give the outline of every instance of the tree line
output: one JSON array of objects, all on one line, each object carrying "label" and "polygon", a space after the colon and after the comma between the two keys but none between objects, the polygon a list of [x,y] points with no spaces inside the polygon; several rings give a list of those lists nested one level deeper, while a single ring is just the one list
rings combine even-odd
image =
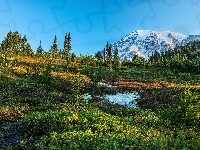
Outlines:
[{"label": "tree line", "polygon": [[150,64],[156,67],[163,68],[168,68],[171,70],[173,70],[181,72],[185,72],[200,73],[200,41],[198,40],[194,40],[196,41],[190,41],[183,46],[177,46],[173,49],[166,50],[159,52],[155,51],[149,59],[149,64]]},{"label": "tree line", "polygon": [[55,35],[52,46],[51,47],[49,51],[44,51],[44,49],[42,47],[42,43],[40,40],[39,46],[36,51],[35,53],[30,44],[31,43],[28,43],[26,35],[23,36],[17,31],[14,32],[10,31],[1,43],[0,46],[0,53],[7,57],[11,56],[12,54],[16,54],[30,56],[47,56],[56,58],[60,57],[61,58],[67,59],[71,54],[72,47],[71,46],[71,37],[70,32],[65,34],[64,44],[63,48],[59,50],[57,44],[57,39],[56,35]]},{"label": "tree line", "polygon": [[200,41],[198,40],[194,41],[190,41],[183,46],[177,46],[173,49],[166,49],[162,51],[158,52],[159,51],[154,51],[151,56],[147,60],[135,54],[132,59],[126,59],[120,60],[119,56],[118,48],[115,46],[113,46],[107,42],[104,49],[102,51],[98,51],[94,56],[92,55],[85,56],[81,55],[78,57],[73,53],[71,53],[72,49],[71,44],[71,37],[70,32],[65,34],[63,48],[59,50],[57,44],[57,39],[56,34],[51,47],[49,51],[45,51],[42,47],[42,42],[40,41],[39,45],[35,52],[35,54],[30,44],[29,44],[27,40],[26,35],[21,36],[18,31],[14,32],[10,31],[1,43],[0,48],[1,57],[4,56],[5,58],[11,56],[12,54],[16,54],[30,56],[37,56],[53,58],[57,58],[66,60],[70,63],[77,65],[94,66],[105,66],[118,68],[119,67],[130,67],[149,68],[154,67],[160,69],[169,69],[174,71],[185,72],[200,73]]}]

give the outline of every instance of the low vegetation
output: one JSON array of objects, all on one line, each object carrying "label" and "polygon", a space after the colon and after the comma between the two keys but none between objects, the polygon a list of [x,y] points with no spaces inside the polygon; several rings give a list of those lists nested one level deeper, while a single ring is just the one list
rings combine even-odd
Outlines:
[{"label": "low vegetation", "polygon": [[[62,54],[56,53],[56,36],[50,53],[44,54],[42,50],[41,43],[36,54],[30,52],[30,46],[21,47],[17,50],[13,44],[10,48],[11,51],[5,52],[5,43],[11,41],[6,39],[2,42],[0,54],[0,149],[107,149],[124,149],[128,150],[135,149],[182,149],[199,150],[200,144],[200,78],[198,69],[187,71],[182,68],[175,68],[172,63],[176,57],[166,57],[166,61],[170,62],[168,67],[162,67],[162,55],[156,55],[148,61],[141,58],[134,57],[132,61],[125,60],[121,63],[117,57],[117,48],[113,59],[111,56],[103,57],[98,53],[97,57],[87,56],[76,56],[70,53],[71,48],[70,43],[70,35],[69,32],[66,36],[65,46]],[[107,94],[123,93],[137,91],[141,97],[137,99],[138,107],[132,108],[114,103],[102,98]],[[196,55],[190,55],[184,50],[186,58],[191,61],[195,59]],[[98,82],[102,82],[116,86],[113,88],[99,85]],[[18,33],[10,32],[8,37],[18,38]],[[106,55],[110,54],[110,46],[107,42],[107,51]],[[86,94],[91,95],[92,99],[83,99]],[[185,64],[182,60],[179,63]]]}]

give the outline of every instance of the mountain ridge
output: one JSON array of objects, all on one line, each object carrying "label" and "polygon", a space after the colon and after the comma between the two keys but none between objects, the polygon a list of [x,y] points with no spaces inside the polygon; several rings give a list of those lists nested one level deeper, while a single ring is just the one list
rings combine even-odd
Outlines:
[{"label": "mountain ridge", "polygon": [[[132,59],[135,54],[139,55],[141,57],[148,59],[155,51],[159,52],[174,48],[175,46],[179,45],[183,45],[189,41],[194,39],[195,36],[192,36],[191,35],[187,36],[179,33],[168,31],[163,31],[143,30],[137,30],[130,33],[120,40],[112,45],[112,49],[113,51],[116,46],[118,49],[118,55],[120,59],[120,60],[127,59]],[[198,36],[196,36],[196,37],[200,37]]]}]

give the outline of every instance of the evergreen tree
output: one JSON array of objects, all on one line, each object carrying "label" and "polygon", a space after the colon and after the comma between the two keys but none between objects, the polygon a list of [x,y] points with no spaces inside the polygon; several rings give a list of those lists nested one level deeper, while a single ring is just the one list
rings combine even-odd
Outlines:
[{"label": "evergreen tree", "polygon": [[12,53],[12,34],[14,34],[10,31],[2,42],[1,45],[1,53],[4,53],[7,57],[7,55],[11,55]]},{"label": "evergreen tree", "polygon": [[68,50],[68,54],[70,54],[71,49],[72,51],[71,44],[71,38],[70,31],[67,36],[67,39],[66,44],[67,42],[66,49]]},{"label": "evergreen tree", "polygon": [[36,51],[36,56],[42,56],[44,53],[44,51],[41,45],[41,41],[40,39],[40,44]]},{"label": "evergreen tree", "polygon": [[17,54],[19,53],[20,43],[21,38],[20,34],[16,31],[17,32],[12,32],[10,31],[2,42],[1,45],[1,54],[2,52],[5,56],[9,56],[13,54]]},{"label": "evergreen tree", "polygon": [[95,55],[94,57],[98,59],[98,60],[102,60],[103,58],[103,56],[99,50]]},{"label": "evergreen tree", "polygon": [[27,41],[26,35],[24,35],[23,38],[22,37],[19,41],[19,52],[17,52],[23,55],[32,56],[34,55],[34,53],[32,49],[31,46]]},{"label": "evergreen tree", "polygon": [[134,66],[139,67],[144,67],[145,65],[145,60],[142,56],[141,58],[138,54],[135,54],[132,59],[132,62]]},{"label": "evergreen tree", "polygon": [[103,58],[105,62],[106,59],[106,51],[104,47],[103,52]]},{"label": "evergreen tree", "polygon": [[113,60],[112,64],[114,68],[118,68],[120,64],[118,53],[118,48],[115,46],[113,53]]},{"label": "evergreen tree", "polygon": [[105,49],[105,61],[108,57],[108,53],[109,45],[108,41],[107,41]]},{"label": "evergreen tree", "polygon": [[26,55],[26,47],[27,39],[25,34],[22,39],[21,37],[19,50],[21,54]]},{"label": "evergreen tree", "polygon": [[33,49],[32,49],[30,44],[28,43],[26,43],[25,48],[25,55],[29,56],[33,56],[34,54]]},{"label": "evergreen tree", "polygon": [[152,53],[150,57],[149,56],[149,60],[152,64],[154,60],[154,54],[152,50]]},{"label": "evergreen tree", "polygon": [[106,56],[107,61],[108,60],[112,58],[112,45],[107,42],[106,45],[106,50],[105,48]]},{"label": "evergreen tree", "polygon": [[58,56],[58,52],[57,43],[57,39],[56,34],[53,42],[53,45],[51,46],[50,53],[51,56],[57,58]]},{"label": "evergreen tree", "polygon": [[64,43],[64,47],[62,53],[61,51],[62,58],[69,58],[70,54],[71,49],[72,51],[71,44],[71,39],[70,32],[68,33],[66,33]]},{"label": "evergreen tree", "polygon": [[127,58],[126,56],[125,56],[122,62],[122,66],[130,67],[132,62],[128,59]]},{"label": "evergreen tree", "polygon": [[13,45],[13,54],[19,54],[20,52],[20,46],[21,40],[21,36],[18,31],[14,32],[13,35],[12,39]]},{"label": "evergreen tree", "polygon": [[159,52],[155,50],[154,56],[153,56],[155,61],[158,61],[160,58],[160,53]]},{"label": "evergreen tree", "polygon": [[115,45],[114,53],[113,51],[113,56],[115,60],[118,59],[119,59],[118,54],[118,49]]},{"label": "evergreen tree", "polygon": [[72,53],[71,55],[71,59],[74,63],[76,61],[76,57],[75,53]]}]

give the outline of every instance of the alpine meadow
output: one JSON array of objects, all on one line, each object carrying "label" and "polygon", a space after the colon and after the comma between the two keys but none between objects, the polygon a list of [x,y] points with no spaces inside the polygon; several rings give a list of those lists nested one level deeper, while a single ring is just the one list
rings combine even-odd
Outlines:
[{"label": "alpine meadow", "polygon": [[[17,31],[10,31],[1,42],[0,49],[0,149],[36,149],[40,150],[44,149],[65,150],[79,149],[84,150],[96,149],[100,150],[142,150],[147,149],[156,150],[160,149],[165,150],[179,149],[186,150],[199,150],[200,146],[200,42],[198,39],[190,40],[185,36],[168,32],[141,31],[141,30],[132,33],[117,43],[112,45],[109,42],[105,43],[105,48],[97,52],[93,55],[82,55],[78,56],[74,53],[71,44],[73,37],[68,31],[63,39],[63,48],[58,50],[57,41],[57,37],[52,37],[52,45],[50,50],[43,50],[42,40],[38,44],[38,48],[34,51],[31,45],[28,41],[26,35],[22,35]],[[163,42],[164,36],[169,39]],[[170,46],[169,38],[173,41]]]}]

